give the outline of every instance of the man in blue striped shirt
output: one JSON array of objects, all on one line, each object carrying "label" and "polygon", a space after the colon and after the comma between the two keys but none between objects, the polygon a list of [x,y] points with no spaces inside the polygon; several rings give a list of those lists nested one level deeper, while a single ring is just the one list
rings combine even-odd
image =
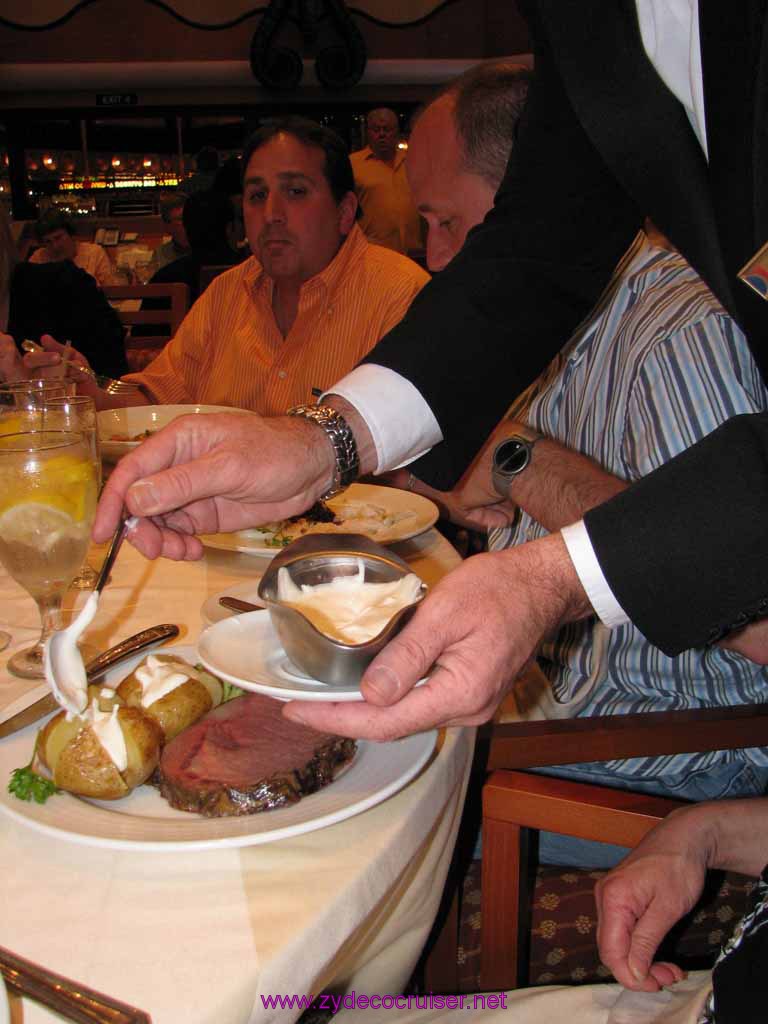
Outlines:
[{"label": "man in blue striped shirt", "polygon": [[[592,314],[494,434],[474,472],[456,493],[462,506],[482,505],[480,491],[489,492],[491,454],[502,439],[518,434],[528,441],[530,460],[523,470],[500,483],[520,511],[512,527],[491,532],[492,549],[533,540],[581,518],[588,510],[661,465],[735,415],[768,410],[768,395],[742,332],[687,263],[658,236],[637,235]],[[690,650],[672,659],[650,644],[631,623],[610,631],[595,618],[564,627],[540,648],[539,664],[550,683],[556,713],[584,716],[633,713],[759,702],[768,697],[768,670],[719,647]],[[764,792],[768,780],[768,749],[753,749],[647,757],[553,769],[551,774],[694,800]],[[542,856],[557,863],[586,863],[595,867],[616,862],[615,849],[589,845],[589,857],[578,840],[542,842]]]}]

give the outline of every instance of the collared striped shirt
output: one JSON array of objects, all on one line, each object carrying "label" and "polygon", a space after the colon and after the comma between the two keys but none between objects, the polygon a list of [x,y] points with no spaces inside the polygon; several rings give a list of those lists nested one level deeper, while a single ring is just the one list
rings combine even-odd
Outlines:
[{"label": "collared striped shirt", "polygon": [[325,390],[352,369],[383,335],[396,325],[430,276],[407,257],[368,242],[356,225],[330,264],[302,286],[296,318],[286,337],[280,332],[272,308],[273,282],[254,257],[215,278],[187,315],[175,336],[148,368],[124,378],[137,383],[158,403],[202,403],[244,408],[266,415],[282,414],[292,405],[314,401],[313,389]]},{"label": "collared striped shirt", "polygon": [[[641,234],[629,249],[594,312],[535,385],[526,417],[528,423],[549,437],[596,460],[606,470],[630,482],[644,476],[737,414],[768,410],[768,395],[741,331],[680,255],[655,248]],[[540,664],[551,683],[555,697],[581,716],[632,713],[761,702],[768,699],[768,671],[738,655],[718,648],[695,649],[672,659],[650,644],[631,623],[610,631],[596,619],[564,627],[541,651]],[[634,777],[660,777],[741,759],[768,766],[768,751],[762,748],[609,762],[612,771]],[[523,512],[506,540],[516,544],[543,536],[547,531]],[[665,600],[663,580],[659,580],[658,601]],[[497,537],[493,546],[502,546],[505,538]]]}]

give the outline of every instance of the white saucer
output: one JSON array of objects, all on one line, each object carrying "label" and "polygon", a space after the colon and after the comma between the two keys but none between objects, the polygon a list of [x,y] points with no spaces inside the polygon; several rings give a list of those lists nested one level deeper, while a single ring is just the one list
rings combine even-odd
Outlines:
[{"label": "white saucer", "polygon": [[[363,701],[363,696],[357,683],[348,686],[332,685],[304,675],[289,659],[281,645],[266,609],[232,616],[215,623],[204,630],[198,641],[198,657],[208,670],[245,690],[270,696],[283,701],[298,700],[336,702]],[[428,680],[424,677],[415,684],[420,686]]]},{"label": "white saucer", "polygon": [[213,673],[246,690],[264,694],[280,700],[345,701],[362,701],[363,697],[358,684],[347,686],[331,685],[304,675],[290,662],[277,637],[267,610],[236,615],[213,624],[204,630],[198,641],[199,660]]}]

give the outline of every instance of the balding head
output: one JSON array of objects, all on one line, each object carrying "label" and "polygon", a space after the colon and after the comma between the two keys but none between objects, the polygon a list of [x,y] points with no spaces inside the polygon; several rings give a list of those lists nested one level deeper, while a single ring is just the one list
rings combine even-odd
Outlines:
[{"label": "balding head", "polygon": [[527,67],[506,57],[481,63],[470,69],[448,86],[443,94],[453,98],[456,132],[461,144],[465,169],[484,178],[493,189],[497,191],[504,174],[526,101],[531,75]]},{"label": "balding head", "polygon": [[491,207],[505,170],[525,101],[530,74],[524,66],[507,59],[499,59],[477,65],[448,85],[415,119],[410,139],[406,167],[413,200],[428,226],[427,261],[430,270],[441,270],[462,247],[468,231],[482,220]]},{"label": "balding head", "polygon": [[366,120],[367,128],[367,142],[373,153],[377,158],[385,162],[391,163],[394,158],[397,146],[399,130],[399,122],[396,113],[388,108],[377,108],[369,113]]}]

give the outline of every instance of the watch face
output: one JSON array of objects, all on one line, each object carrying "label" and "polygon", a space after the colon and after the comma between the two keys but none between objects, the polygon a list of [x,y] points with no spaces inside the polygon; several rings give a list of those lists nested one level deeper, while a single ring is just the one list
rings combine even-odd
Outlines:
[{"label": "watch face", "polygon": [[509,439],[499,446],[494,456],[494,470],[505,476],[512,476],[521,472],[526,466],[530,458],[530,451],[528,446],[515,439]]}]

